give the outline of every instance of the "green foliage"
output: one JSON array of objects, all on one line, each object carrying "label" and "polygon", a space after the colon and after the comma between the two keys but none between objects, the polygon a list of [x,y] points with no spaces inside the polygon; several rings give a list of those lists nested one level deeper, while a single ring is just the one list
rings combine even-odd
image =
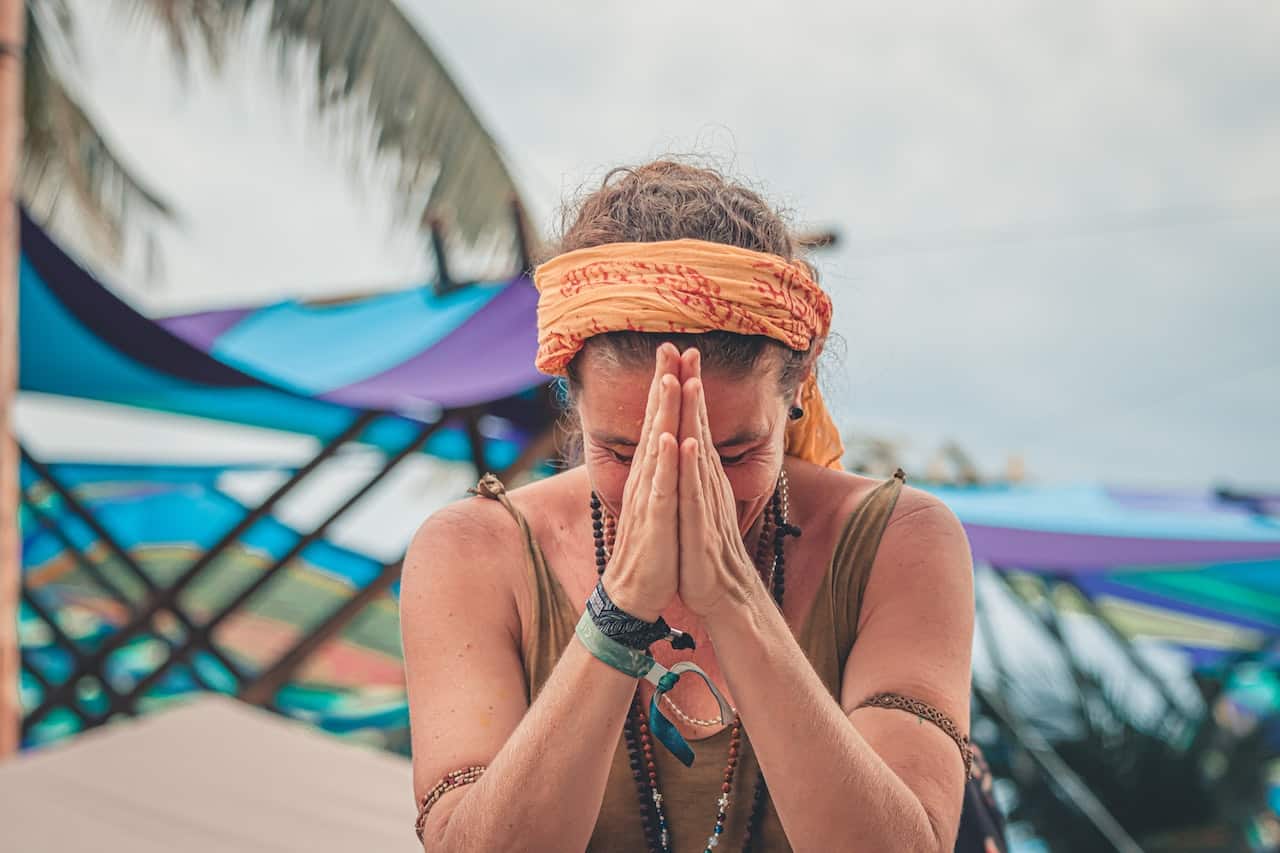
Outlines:
[{"label": "green foliage", "polygon": [[[284,77],[292,59],[304,52],[317,79],[315,111],[337,135],[347,134],[376,161],[394,163],[402,217],[422,226],[439,217],[462,248],[478,248],[514,259],[516,236],[511,207],[516,188],[496,145],[431,48],[392,0],[111,0],[133,25],[160,27],[173,51],[175,73],[184,73],[198,47],[216,69],[241,49],[275,50]],[[37,215],[47,217],[58,204],[72,203],[90,231],[116,253],[123,245],[128,221],[140,210],[172,218],[179,207],[147,185],[97,127],[67,80],[75,59],[75,16],[65,0],[27,0],[29,30],[26,63],[26,142],[22,196]],[[247,22],[256,15],[265,15],[267,42],[258,46],[247,38]]]}]

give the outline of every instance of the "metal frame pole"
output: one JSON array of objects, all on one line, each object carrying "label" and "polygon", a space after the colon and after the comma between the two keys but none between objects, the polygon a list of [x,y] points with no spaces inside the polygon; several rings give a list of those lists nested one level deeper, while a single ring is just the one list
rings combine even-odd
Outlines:
[{"label": "metal frame pole", "polygon": [[[90,530],[145,588],[150,599],[162,596],[167,590],[158,586],[140,565],[66,485],[61,482],[49,467],[35,459],[26,448],[18,443],[23,462],[30,466],[51,487],[75,517],[87,526]],[[188,632],[194,631],[196,627],[193,621],[177,604],[176,599],[166,608]],[[238,666],[213,647],[208,651],[237,679],[244,677]],[[105,683],[104,673],[100,671],[93,674]]]},{"label": "metal frame pole", "polygon": [[[75,544],[67,533],[41,508],[25,492],[22,496],[23,504],[40,525],[54,536],[65,549],[70,552],[80,568],[112,598],[125,607],[130,617],[138,613],[138,607],[120,587],[113,581],[82,551]],[[171,650],[175,647],[174,641],[160,631],[158,625],[153,625],[157,637]],[[210,684],[197,672],[193,671],[191,676],[202,688],[212,689]],[[117,695],[104,676],[98,679],[107,693]],[[23,591],[24,599],[30,601],[30,592],[32,588],[24,579]],[[144,584],[153,589],[149,577],[144,575]],[[83,658],[78,652],[75,656],[78,664]],[[232,673],[238,678],[244,677],[236,670]]]},{"label": "metal frame pole", "polygon": [[257,676],[239,692],[239,699],[258,705],[270,705],[276,693],[316,651],[348,625],[368,605],[388,590],[400,576],[402,562],[385,565],[374,580],[341,605],[320,624],[288,650],[273,664]]},{"label": "metal frame pole", "polygon": [[277,577],[282,569],[308,546],[322,537],[329,526],[344,514],[388,475],[406,458],[417,451],[445,422],[443,418],[421,430],[416,437],[399,451],[363,486],[353,494],[307,535],[300,538],[289,551],[234,597],[222,610],[196,629],[175,651],[170,657],[137,683],[122,699],[120,706],[111,708],[99,721],[103,722],[116,712],[134,713],[137,701],[175,665],[184,660],[201,644],[211,645],[213,631],[252,597]]},{"label": "metal frame pole", "polygon": [[298,470],[257,507],[236,524],[211,548],[195,560],[173,583],[143,605],[135,617],[119,630],[106,638],[102,645],[87,657],[83,667],[77,667],[65,682],[57,686],[41,705],[30,712],[22,722],[23,732],[27,731],[59,704],[67,702],[74,694],[74,685],[84,676],[102,672],[107,658],[146,628],[158,612],[171,609],[178,595],[188,586],[227,548],[255,523],[267,515],[273,507],[325,461],[337,453],[342,445],[358,437],[381,412],[367,411],[362,413],[340,434],[328,442],[312,460]]}]

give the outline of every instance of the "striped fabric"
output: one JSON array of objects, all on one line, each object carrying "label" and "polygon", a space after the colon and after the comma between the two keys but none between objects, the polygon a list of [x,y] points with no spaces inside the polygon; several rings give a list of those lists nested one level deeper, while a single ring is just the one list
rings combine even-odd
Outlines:
[{"label": "striped fabric", "polygon": [[947,503],[965,525],[976,563],[1068,579],[1126,633],[1173,643],[1187,650],[1196,664],[1211,666],[1224,658],[1264,648],[1280,639],[1280,517],[1271,498],[1235,499],[1210,493],[1140,492],[1091,485],[1065,486],[938,487],[931,490]]},{"label": "striped fabric", "polygon": [[[54,464],[54,474],[76,494],[158,586],[164,586],[241,520],[249,509],[217,488],[218,475],[246,467],[73,464]],[[399,645],[396,583],[335,638],[322,646],[274,700],[281,711],[336,733],[349,733],[394,749],[405,748],[408,722]],[[23,466],[22,484],[39,506],[41,516],[58,525],[56,535],[25,506],[19,516],[25,589],[48,612],[56,613],[64,631],[82,648],[92,648],[128,619],[124,606],[67,549],[68,541],[136,604],[145,591],[107,552],[102,542]],[[303,549],[261,594],[255,596],[213,634],[218,647],[249,673],[259,672],[382,571],[381,562],[322,538]],[[206,619],[299,541],[300,533],[270,515],[260,520],[179,598],[183,609],[199,619]],[[19,612],[23,663],[54,683],[65,681],[75,664],[70,653],[27,605]],[[109,670],[112,683],[132,684],[148,674],[166,654],[155,633],[145,633],[113,654]],[[149,708],[197,688],[189,668],[176,666],[150,690],[142,704]],[[73,715],[59,711],[44,719],[28,737],[29,745],[57,740],[81,730]],[[216,661],[202,653],[192,663],[206,682],[233,694],[239,687]],[[22,687],[25,707],[36,707],[44,693],[40,682],[24,670]],[[105,697],[97,691],[82,698],[82,706],[93,714],[105,710]]]},{"label": "striped fabric", "polygon": [[[285,430],[325,438],[338,434],[364,409],[395,413],[376,422],[360,440],[396,451],[426,422],[433,422],[450,409],[483,405],[492,415],[483,422],[484,438],[509,445],[498,452],[509,462],[528,439],[545,428],[550,416],[532,391],[546,380],[533,368],[535,291],[527,279],[471,288],[438,299],[423,289],[382,296],[352,304],[323,308],[288,303],[255,310],[220,311],[154,321],[133,310],[78,264],[24,213],[21,219],[19,388]],[[441,430],[427,450],[453,458],[471,458],[461,430]],[[502,460],[490,457],[493,467],[502,467]]]},{"label": "striped fabric", "polygon": [[431,405],[452,408],[486,403],[521,392],[546,380],[533,366],[536,343],[535,313],[537,294],[529,280],[522,277],[503,283],[470,286],[439,297],[428,287],[384,294],[336,305],[311,305],[290,300],[254,309],[223,310],[161,319],[161,326],[227,364],[295,393],[358,407],[412,412]]}]

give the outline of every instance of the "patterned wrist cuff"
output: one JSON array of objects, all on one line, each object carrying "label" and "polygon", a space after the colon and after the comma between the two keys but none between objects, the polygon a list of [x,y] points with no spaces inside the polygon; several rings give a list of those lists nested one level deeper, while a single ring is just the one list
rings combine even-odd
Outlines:
[{"label": "patterned wrist cuff", "polygon": [[603,635],[629,648],[643,651],[648,649],[653,643],[670,635],[671,630],[665,620],[660,617],[654,622],[649,622],[633,616],[616,606],[599,581],[587,601],[586,607],[592,622]]}]

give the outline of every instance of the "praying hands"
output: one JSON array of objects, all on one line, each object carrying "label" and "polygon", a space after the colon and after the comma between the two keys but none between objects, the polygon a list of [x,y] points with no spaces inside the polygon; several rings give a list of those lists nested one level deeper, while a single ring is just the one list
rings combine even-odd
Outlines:
[{"label": "praying hands", "polygon": [[681,354],[669,342],[658,349],[644,420],[624,492],[614,555],[604,583],[615,604],[638,618],[653,622],[677,593],[685,605],[700,618],[724,602],[742,602],[763,589],[740,533],[733,493],[711,436],[702,379],[700,353],[692,347]]}]

